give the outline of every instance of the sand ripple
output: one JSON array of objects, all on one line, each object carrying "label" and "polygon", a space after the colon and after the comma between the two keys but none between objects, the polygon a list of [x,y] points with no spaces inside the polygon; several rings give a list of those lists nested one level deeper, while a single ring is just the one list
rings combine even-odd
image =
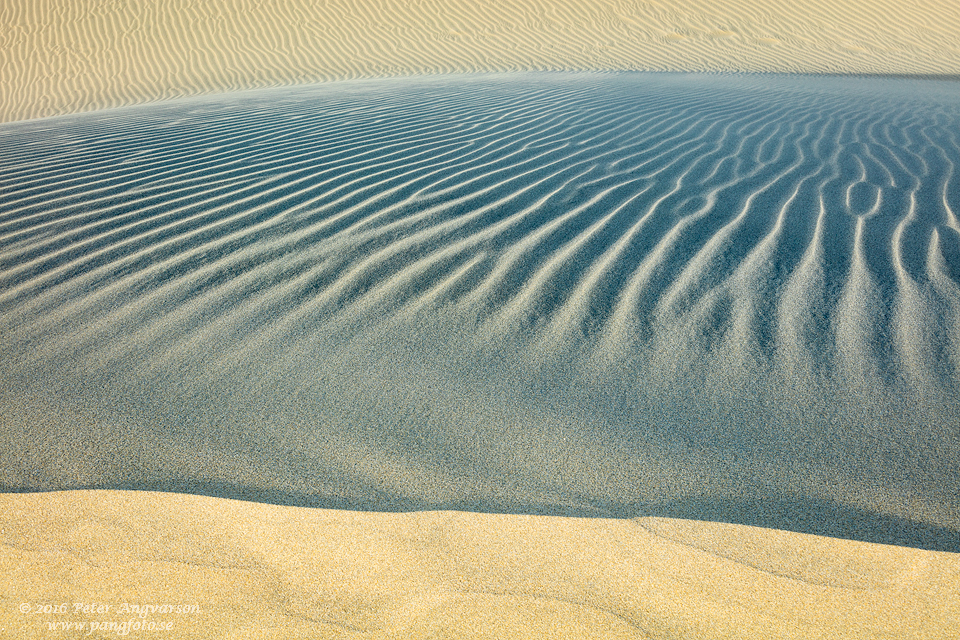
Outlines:
[{"label": "sand ripple", "polygon": [[113,487],[173,489],[296,503],[386,509],[423,507],[580,514],[691,516],[959,550],[960,373],[960,103],[951,83],[730,76],[509,74],[396,81],[382,80],[253,92],[0,126],[0,279],[2,486],[8,490]]},{"label": "sand ripple", "polygon": [[461,0],[272,0],[123,0],[5,0],[0,9],[0,122],[40,117],[205,93],[350,78],[489,71],[624,70],[959,75],[960,69],[960,16],[954,0],[863,0],[859,2],[763,0],[652,2],[617,0],[526,0],[519,2]]}]

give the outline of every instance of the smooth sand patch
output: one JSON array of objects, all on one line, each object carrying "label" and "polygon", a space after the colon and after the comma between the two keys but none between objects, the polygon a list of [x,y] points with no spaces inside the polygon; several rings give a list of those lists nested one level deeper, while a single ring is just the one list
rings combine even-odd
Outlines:
[{"label": "smooth sand patch", "polygon": [[[101,629],[89,634],[89,623],[132,620],[174,624],[174,632],[132,632],[129,637],[230,638],[764,638],[922,638],[929,640],[953,638],[960,623],[960,556],[733,525],[669,519],[612,520],[438,512],[383,514],[284,507],[185,495],[114,491],[73,491],[42,494],[0,494],[0,638],[117,637],[116,631]],[[199,606],[199,612],[121,612],[122,604]],[[85,623],[87,630],[50,633],[50,623]],[[76,611],[76,603],[110,605],[104,613]],[[66,613],[44,613],[43,605],[66,603]],[[31,605],[30,613],[20,614],[21,604]]]},{"label": "smooth sand patch", "polygon": [[546,70],[667,70],[890,74],[960,74],[960,14],[952,0],[917,0],[907,3],[890,0],[784,2],[689,0],[677,3],[658,2],[530,0],[521,3],[465,0],[390,1],[376,0],[278,0],[272,3],[249,0],[128,0],[120,3],[97,0],[8,0],[0,10],[0,121],[19,120],[196,94],[347,78],[485,71]]}]

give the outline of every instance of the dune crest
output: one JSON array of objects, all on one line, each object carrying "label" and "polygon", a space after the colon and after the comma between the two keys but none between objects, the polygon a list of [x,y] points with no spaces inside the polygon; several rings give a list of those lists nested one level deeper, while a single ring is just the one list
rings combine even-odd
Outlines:
[{"label": "dune crest", "polygon": [[564,0],[527,0],[522,3],[462,0],[391,1],[379,0],[278,0],[270,3],[251,0],[127,0],[119,3],[96,0],[7,0],[0,8],[0,122],[34,118],[197,94],[337,79],[459,72],[544,70],[625,70],[960,75],[960,15],[950,0],[873,0],[852,4],[821,0],[786,2],[691,0],[681,3],[598,0],[587,3]]},{"label": "dune crest", "polygon": [[[51,637],[48,624],[137,620],[174,623],[177,638],[561,638],[647,639],[657,638],[830,639],[922,637],[929,640],[949,640],[960,622],[960,556],[739,526],[654,518],[636,521],[436,512],[391,514],[302,509],[186,495],[107,491],[74,491],[0,497],[0,636],[21,639]],[[97,603],[118,609],[123,603],[199,605],[198,611],[128,615],[83,613],[73,603]],[[68,614],[19,613],[18,606],[66,602]],[[170,633],[137,632],[130,637],[171,637]],[[60,633],[56,637],[83,637],[84,633]],[[116,637],[105,631],[92,637]]]}]

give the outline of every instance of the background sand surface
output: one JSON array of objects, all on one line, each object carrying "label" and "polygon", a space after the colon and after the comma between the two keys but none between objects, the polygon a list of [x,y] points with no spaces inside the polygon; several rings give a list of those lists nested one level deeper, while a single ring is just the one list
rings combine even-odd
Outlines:
[{"label": "background sand surface", "polygon": [[0,121],[25,119],[194,94],[337,79],[432,73],[525,70],[666,70],[889,74],[960,74],[960,14],[952,0],[774,1],[687,0],[683,2],[612,0],[527,0],[518,3],[495,0],[280,0],[269,2],[253,0],[6,0],[0,7]]},{"label": "background sand surface", "polygon": [[[782,639],[911,638],[950,640],[960,624],[960,556],[729,525],[667,519],[605,520],[437,512],[386,514],[305,509],[147,492],[83,491],[0,496],[0,633],[0,638],[117,638],[117,632],[49,632],[49,624],[124,621],[139,615],[77,613],[73,603],[109,604],[115,613],[123,603],[200,605],[199,612],[149,614],[143,620],[175,623],[175,633],[133,633],[128,637],[227,638],[445,638],[658,639],[677,638]],[[67,614],[37,613],[37,605],[67,602]],[[18,613],[21,603],[34,605],[28,614]]]}]

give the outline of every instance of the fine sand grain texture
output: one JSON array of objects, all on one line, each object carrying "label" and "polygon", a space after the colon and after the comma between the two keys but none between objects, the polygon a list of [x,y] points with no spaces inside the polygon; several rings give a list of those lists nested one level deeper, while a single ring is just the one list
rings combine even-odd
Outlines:
[{"label": "fine sand grain texture", "polygon": [[647,74],[503,74],[359,81],[257,91],[7,124],[0,131],[0,487],[8,491],[102,488],[157,489],[298,505],[385,511],[421,509],[615,517],[664,516],[722,521],[945,551],[960,552],[960,96],[954,83],[900,80]]},{"label": "fine sand grain texture", "polygon": [[[953,640],[960,625],[960,555],[721,524],[657,518],[620,520],[427,512],[404,514],[363,513],[274,506],[203,497],[142,492],[84,491],[0,496],[0,638],[120,638],[126,624],[173,624],[173,630],[153,633],[130,626],[130,638],[333,639],[650,639],[689,638],[832,640],[902,639]],[[97,613],[81,605],[109,606]],[[43,606],[65,604],[54,613]]]},{"label": "fine sand grain texture", "polygon": [[0,5],[0,121],[18,120],[195,94],[335,79],[457,72],[539,70],[765,71],[773,72],[960,75],[960,15],[955,0],[863,0],[858,2],[766,0],[686,0],[682,1],[577,0],[322,0],[5,0]]}]

